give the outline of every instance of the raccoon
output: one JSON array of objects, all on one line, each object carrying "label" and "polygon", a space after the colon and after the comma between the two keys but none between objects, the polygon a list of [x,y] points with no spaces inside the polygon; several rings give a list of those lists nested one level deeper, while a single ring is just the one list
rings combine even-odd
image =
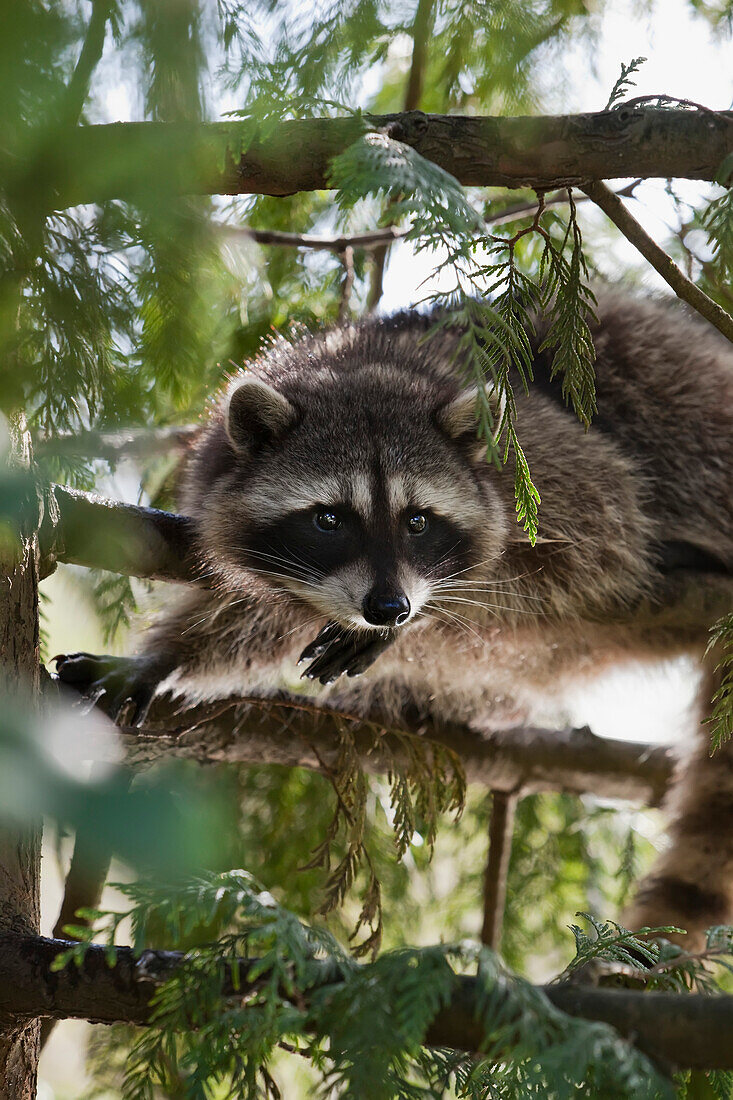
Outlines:
[{"label": "raccoon", "polygon": [[[141,654],[123,664],[78,653],[58,660],[58,677],[103,700],[112,715],[132,704],[132,720],[141,723],[155,692],[170,691],[196,701],[275,688],[297,677],[298,660],[327,697],[356,713],[378,712],[393,721],[405,712],[468,720],[489,730],[535,721],[580,681],[617,664],[691,654],[702,660],[712,619],[704,598],[706,576],[733,574],[733,506],[730,476],[733,457],[733,352],[675,305],[606,292],[600,296],[594,332],[599,412],[587,432],[566,405],[542,343],[546,322],[536,319],[534,385],[517,395],[518,434],[541,495],[540,536],[533,547],[516,521],[513,471],[491,466],[476,431],[477,390],[467,383],[466,344],[461,326],[412,312],[342,326],[292,343],[279,339],[234,379],[212,409],[190,456],[181,504],[195,522],[202,572],[210,587],[188,590],[146,635]],[[733,748],[710,760],[703,732],[676,791],[671,844],[626,917],[633,925],[675,923],[694,932],[733,916]],[[690,733],[696,734],[714,689],[714,673],[707,669]],[[692,570],[697,577],[692,589],[681,582]]]}]

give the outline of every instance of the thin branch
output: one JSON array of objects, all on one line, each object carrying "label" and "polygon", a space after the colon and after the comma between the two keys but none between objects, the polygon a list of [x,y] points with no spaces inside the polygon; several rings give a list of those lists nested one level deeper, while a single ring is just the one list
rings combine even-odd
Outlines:
[{"label": "thin branch", "polygon": [[500,948],[506,899],[507,882],[513,835],[515,813],[518,797],[516,792],[492,791],[488,857],[484,878],[483,903],[483,920],[480,940],[497,952]]},{"label": "thin branch", "polygon": [[421,103],[427,71],[429,47],[434,18],[434,0],[418,0],[417,8],[412,31],[413,44],[410,68],[405,95],[404,108],[406,112],[419,110]]},{"label": "thin branch", "polygon": [[238,236],[253,240],[258,244],[314,250],[330,251],[340,255],[346,248],[372,250],[403,237],[407,231],[393,226],[358,234],[337,236],[326,236],[311,234],[300,234],[274,230],[257,229],[247,226],[232,226],[222,223],[214,222],[215,227],[228,236]]},{"label": "thin branch", "polygon": [[[99,839],[95,834],[82,830],[76,834],[71,862],[65,882],[63,898],[52,935],[57,939],[64,939],[66,926],[72,924],[89,927],[91,922],[86,918],[78,914],[80,910],[96,908],[100,900],[110,867],[112,852],[99,843]],[[51,1034],[55,1021],[47,1018],[42,1022],[40,1044],[43,1049]],[[118,768],[116,773],[122,778],[131,782],[134,774],[130,769]],[[109,765],[97,766],[92,773],[92,778],[101,773],[108,777],[110,773]]]},{"label": "thin branch", "polygon": [[343,251],[341,255],[344,271],[344,277],[342,282],[340,300],[339,312],[338,316],[339,322],[343,323],[348,319],[350,312],[351,297],[355,280],[354,251],[353,247],[349,245]]},{"label": "thin branch", "polygon": [[[0,942],[0,1013],[11,1013],[22,1020],[44,1015],[55,1019],[82,1019],[106,1023],[121,1022],[142,1025],[150,1022],[150,1000],[160,984],[181,965],[181,953],[166,951],[146,951],[137,958],[127,946],[114,948],[115,965],[109,967],[103,945],[91,945],[80,968],[72,963],[59,972],[52,972],[51,965],[58,954],[69,947],[68,941],[46,939],[39,936],[9,936]],[[555,1007],[574,1017],[603,1022],[617,1029],[628,1041],[655,1060],[682,1068],[703,1069],[733,1069],[733,997],[597,989],[565,984],[538,987]],[[485,1018],[486,999],[481,982],[470,976],[456,976],[452,996],[427,1029],[426,1045],[473,1051],[480,1049],[488,1022]],[[242,958],[239,962],[236,994],[229,979],[223,979],[222,996],[236,995],[241,1004],[252,984],[247,977],[259,960]],[[315,976],[311,988],[325,989],[339,985],[329,961],[312,960],[310,972]],[[501,1004],[497,1008],[501,1028],[506,1029],[509,1023]],[[307,1002],[308,991],[293,992],[299,1006]]]},{"label": "thin branch", "polygon": [[[539,203],[535,200],[524,202],[519,202],[503,208],[494,214],[490,214],[484,219],[487,225],[497,226],[514,221],[523,216],[535,215],[539,208]],[[566,188],[556,194],[544,196],[543,209],[552,207],[568,205],[568,189]],[[613,193],[619,197],[635,197],[635,192],[642,180],[637,178]],[[575,204],[591,200],[587,195],[574,196]]]},{"label": "thin branch", "polygon": [[[579,115],[514,118],[424,114],[418,111],[371,117],[368,124],[411,146],[469,186],[527,187],[545,191],[583,184],[586,180],[617,178],[682,178],[715,180],[721,165],[733,146],[733,112],[704,112],[641,106]],[[364,120],[353,116],[287,121],[268,129],[266,140],[248,142],[242,154],[242,125],[234,121],[200,124],[141,122],[57,129],[52,144],[38,152],[38,160],[19,167],[16,187],[27,187],[27,173],[56,181],[51,201],[54,209],[113,198],[130,198],[149,193],[152,180],[162,194],[286,194],[329,187],[330,162],[363,133]]]},{"label": "thin branch", "polygon": [[617,195],[600,180],[582,184],[581,189],[599,206],[620,231],[639,251],[665,280],[679,298],[686,302],[712,324],[729,340],[733,343],[733,317],[688,279],[668,255],[646,232],[638,222],[626,209]]},{"label": "thin branch", "polygon": [[36,455],[43,458],[48,456],[61,457],[93,457],[116,463],[128,458],[143,459],[162,453],[184,450],[197,434],[200,426],[192,424],[179,426],[169,426],[152,429],[142,428],[132,428],[114,431],[85,431],[40,438],[36,443]]},{"label": "thin branch", "polygon": [[102,56],[107,24],[112,8],[111,0],[92,0],[92,12],[84,41],[72,76],[64,94],[62,105],[62,117],[66,123],[77,124],[89,91],[92,74]]}]

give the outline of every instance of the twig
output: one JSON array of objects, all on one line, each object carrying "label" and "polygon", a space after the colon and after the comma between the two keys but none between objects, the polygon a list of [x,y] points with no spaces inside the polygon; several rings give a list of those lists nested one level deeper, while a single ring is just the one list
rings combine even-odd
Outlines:
[{"label": "twig", "polygon": [[330,251],[341,255],[349,246],[353,249],[361,248],[370,251],[403,237],[407,231],[394,226],[357,234],[337,236],[327,236],[311,234],[300,234],[274,230],[257,229],[247,226],[233,226],[218,222],[214,222],[215,227],[228,236],[240,236],[254,241],[259,244],[286,247],[302,248],[313,250]]},{"label": "twig", "polygon": [[620,231],[639,251],[665,280],[679,298],[685,301],[713,325],[729,340],[733,343],[733,317],[688,279],[662,248],[657,245],[625,207],[616,194],[601,181],[592,181],[582,185],[581,190],[599,206]]},{"label": "twig", "polygon": [[[495,214],[490,214],[484,219],[487,224],[497,226],[514,221],[523,216],[535,215],[540,204],[536,201],[519,202],[504,208]],[[564,206],[568,204],[568,189],[564,188],[556,194],[544,197],[544,209],[557,206]],[[635,197],[634,192],[643,180],[638,178],[613,193],[620,197]],[[584,194],[574,198],[576,205],[581,202],[589,201],[589,196]]]},{"label": "twig", "polygon": [[488,857],[484,878],[483,903],[483,920],[480,941],[497,952],[500,948],[506,899],[508,871],[511,853],[515,813],[518,797],[517,792],[492,791]]},{"label": "twig", "polygon": [[354,250],[352,246],[348,245],[341,254],[344,270],[344,277],[342,282],[340,302],[338,318],[341,323],[345,322],[349,318],[351,297],[355,278],[354,255]]}]

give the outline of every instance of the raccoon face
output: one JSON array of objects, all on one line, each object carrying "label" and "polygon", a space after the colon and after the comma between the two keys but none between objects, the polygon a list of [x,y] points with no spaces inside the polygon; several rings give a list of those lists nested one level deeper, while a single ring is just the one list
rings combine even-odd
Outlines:
[{"label": "raccoon face", "polygon": [[476,393],[464,392],[437,406],[435,390],[418,378],[374,366],[350,377],[348,387],[328,375],[299,394],[296,385],[288,396],[261,380],[247,375],[231,392],[226,413],[226,430],[237,459],[223,486],[213,488],[215,521],[206,526],[217,530],[218,556],[225,555],[230,571],[250,570],[301,599],[328,618],[352,628],[371,629],[402,626],[415,617],[453,579],[468,580],[479,565],[485,568],[502,553],[508,524],[483,455],[477,461],[474,412]]}]

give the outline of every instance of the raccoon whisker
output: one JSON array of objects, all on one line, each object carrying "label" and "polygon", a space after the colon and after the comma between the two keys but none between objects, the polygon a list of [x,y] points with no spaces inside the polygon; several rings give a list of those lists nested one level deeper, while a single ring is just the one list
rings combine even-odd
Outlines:
[{"label": "raccoon whisker", "polygon": [[[280,558],[273,554],[249,552],[262,560],[292,571],[284,575],[291,576],[293,580],[311,583],[322,580],[323,573],[313,565],[309,565],[306,561],[297,561],[293,558]],[[256,573],[254,566],[248,564],[248,569]]]},{"label": "raccoon whisker", "polygon": [[471,579],[455,580],[448,578],[440,579],[435,583],[452,587],[463,587],[467,588],[476,587],[506,588],[510,583],[523,579],[523,575],[511,578],[495,578],[483,580],[479,579]]},{"label": "raccoon whisker", "polygon": [[[441,610],[448,611],[443,605],[445,603],[467,603],[472,604],[488,612],[495,617],[499,617],[499,611],[503,609],[498,605],[479,603],[472,601],[453,599],[442,597],[439,602]],[[472,620],[468,614],[464,614],[465,620],[475,622],[475,616]],[[452,614],[458,614],[458,611],[451,611]]]},{"label": "raccoon whisker", "polygon": [[468,620],[454,612],[431,605],[426,604],[425,607],[430,607],[435,614],[444,616],[444,622],[448,625],[456,626],[474,637],[483,645],[485,641],[477,631],[471,627]]},{"label": "raccoon whisker", "polygon": [[[465,583],[451,583],[447,584],[436,584],[432,586],[432,592],[456,591],[460,593],[480,592],[491,593],[496,593],[502,595],[506,593],[506,589],[501,588],[488,582],[472,584],[467,582]],[[530,600],[543,603],[547,602],[546,598],[532,594],[515,591],[510,593],[515,598]]]},{"label": "raccoon whisker", "polygon": [[440,596],[441,603],[460,603],[478,607],[495,613],[502,612],[511,612],[519,614],[538,615],[537,611],[530,609],[521,609],[501,604],[492,604],[487,602],[460,597]]},{"label": "raccoon whisker", "polygon": [[246,596],[239,599],[229,602],[224,605],[216,606],[204,615],[181,630],[181,635],[185,634],[206,622],[212,621],[222,613],[246,601],[250,598]]},{"label": "raccoon whisker", "polygon": [[448,580],[462,575],[472,569],[478,568],[489,563],[492,559],[487,558],[475,563],[469,565],[446,576],[444,579]]},{"label": "raccoon whisker", "polygon": [[[307,570],[307,574],[295,569],[292,574],[287,574],[274,571],[268,571],[275,575],[290,579],[301,580],[305,583],[311,583],[315,580],[319,580],[322,576],[321,572],[310,567],[304,566]],[[270,562],[274,565],[285,566],[292,569],[297,564],[291,559],[282,558],[278,556],[255,551],[247,550],[246,552],[251,555],[261,559],[265,562]],[[250,572],[265,572],[263,569],[258,571],[256,567],[247,565]],[[238,548],[244,550],[247,548]]]},{"label": "raccoon whisker", "polygon": [[542,603],[547,602],[545,597],[504,588],[498,588],[491,585],[460,586],[436,584],[430,587],[433,593],[444,593],[455,594],[456,598],[469,598],[473,596],[484,596],[493,595],[503,598],[514,598],[520,600],[529,600]]},{"label": "raccoon whisker", "polygon": [[455,549],[459,544],[460,540],[457,540],[444,554],[441,558],[436,561],[428,570],[428,575],[432,575],[447,560]]},{"label": "raccoon whisker", "polygon": [[321,614],[317,614],[303,622],[300,622],[295,626],[289,630],[279,635],[275,640],[275,644],[284,640],[299,630],[305,629],[314,623],[323,620],[324,616]]},{"label": "raccoon whisker", "polygon": [[294,554],[288,558],[280,555],[249,549],[245,547],[237,547],[247,554],[275,564],[290,567],[296,565],[301,566],[307,570],[310,576],[322,576],[321,571],[311,563],[306,562],[305,560]]},{"label": "raccoon whisker", "polygon": [[285,574],[270,570],[258,569],[252,567],[248,567],[249,571],[259,576],[277,579],[286,582],[294,582],[315,590],[319,590],[319,585],[312,580],[295,574]]},{"label": "raccoon whisker", "polygon": [[317,567],[315,562],[303,556],[302,551],[296,554],[291,545],[286,544],[281,540],[277,541],[289,557],[310,570],[320,574],[321,572]]}]

